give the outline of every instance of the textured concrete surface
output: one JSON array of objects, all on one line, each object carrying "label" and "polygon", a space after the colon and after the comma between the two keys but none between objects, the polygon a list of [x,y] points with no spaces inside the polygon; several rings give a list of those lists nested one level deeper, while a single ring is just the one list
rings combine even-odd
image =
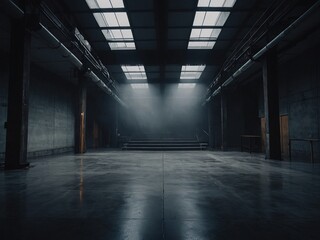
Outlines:
[{"label": "textured concrete surface", "polygon": [[278,162],[265,160],[261,156],[235,152],[224,153],[220,152],[137,152],[103,151],[88,153],[84,155],[64,155],[34,160],[30,170],[0,172],[0,225],[1,239],[175,239],[318,239],[320,231],[320,164]]}]

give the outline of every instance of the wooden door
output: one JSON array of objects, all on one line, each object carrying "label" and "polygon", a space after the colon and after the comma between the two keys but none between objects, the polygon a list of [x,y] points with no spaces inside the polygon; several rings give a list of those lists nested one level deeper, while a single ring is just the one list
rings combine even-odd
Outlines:
[{"label": "wooden door", "polygon": [[261,118],[261,148],[262,152],[265,152],[266,135],[266,124],[265,117]]},{"label": "wooden door", "polygon": [[284,115],[280,116],[280,130],[281,146],[281,150],[282,158],[288,158],[289,154],[289,150],[288,146],[289,142],[289,137],[288,120],[288,115]]}]

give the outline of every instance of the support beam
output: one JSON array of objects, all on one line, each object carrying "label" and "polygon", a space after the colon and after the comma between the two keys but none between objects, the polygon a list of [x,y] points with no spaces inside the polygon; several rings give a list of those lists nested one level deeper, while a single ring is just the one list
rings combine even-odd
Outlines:
[{"label": "support beam", "polygon": [[277,57],[276,50],[274,49],[266,55],[263,64],[263,81],[264,103],[264,109],[266,125],[266,141],[265,146],[267,159],[274,159],[281,160],[281,153],[280,134],[279,111],[279,95],[278,90],[277,67]]},{"label": "support beam", "polygon": [[8,93],[8,105],[7,128],[6,144],[5,163],[5,169],[18,169],[28,167],[27,156],[28,124],[29,96],[30,65],[30,47],[31,37],[25,26],[25,21],[17,19],[12,21],[11,30],[10,65],[10,71]]},{"label": "support beam", "polygon": [[75,145],[75,152],[81,154],[86,152],[86,115],[87,95],[87,88],[86,84],[85,79],[82,73],[79,73],[79,83],[78,88],[77,105],[75,131],[76,138]]},{"label": "support beam", "polygon": [[227,148],[227,95],[225,89],[221,89],[221,150],[225,151]]}]

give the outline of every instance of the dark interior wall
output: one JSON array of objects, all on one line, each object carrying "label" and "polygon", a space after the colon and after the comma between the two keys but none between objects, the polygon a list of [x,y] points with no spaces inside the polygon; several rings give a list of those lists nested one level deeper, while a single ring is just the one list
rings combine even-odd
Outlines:
[{"label": "dark interior wall", "polygon": [[[62,152],[71,151],[74,146],[74,102],[75,104],[74,86],[49,72],[32,65],[31,70],[29,101],[28,146],[28,156],[31,157],[52,154]],[[0,156],[3,160],[4,157],[6,141],[6,131],[3,126],[7,119],[7,87],[9,74],[8,73],[8,68],[1,64],[0,67],[0,88],[1,110],[0,119],[1,123],[0,136]]]},{"label": "dark interior wall", "polygon": [[48,154],[59,152],[63,152],[72,150],[74,146],[74,139],[75,133],[74,131],[75,115],[74,111],[75,107],[75,93],[76,87],[54,75],[37,67],[33,66],[31,68],[30,90],[29,107],[28,148],[29,156]]},{"label": "dark interior wall", "polygon": [[221,137],[221,102],[220,104],[221,99],[220,95],[216,97],[215,97],[211,104],[211,108],[210,109],[212,112],[212,127],[213,143],[213,147],[217,149],[220,149],[222,144]]},{"label": "dark interior wall", "polygon": [[243,97],[243,93],[240,87],[240,89],[232,91],[228,91],[227,94],[227,135],[226,133],[227,141],[227,146],[225,146],[229,149],[239,149],[240,147],[240,135],[244,134],[244,122],[245,118],[244,113],[244,108],[247,106],[244,106]]},{"label": "dark interior wall", "polygon": [[117,110],[118,104],[109,96],[99,91],[96,87],[92,90],[95,91],[94,95],[91,91],[87,97],[87,123],[86,140],[87,148],[94,148],[117,147]]},{"label": "dark interior wall", "polygon": [[8,101],[7,97],[8,85],[8,80],[9,74],[8,76],[9,67],[7,62],[5,58],[5,54],[1,52],[0,57],[0,159],[4,158],[6,139],[6,130],[4,127],[4,125],[7,119],[7,105]]},{"label": "dark interior wall", "polygon": [[[283,114],[288,114],[289,120],[289,137],[293,138],[320,139],[320,44],[316,47],[308,50],[299,55],[296,55],[293,59],[281,65],[279,69],[279,80],[280,84],[279,88],[280,96],[280,112]],[[309,142],[292,142],[292,156],[297,159],[305,159],[309,162],[310,150]],[[316,158],[319,159],[320,144],[316,143],[314,147]]]},{"label": "dark interior wall", "polygon": [[129,107],[128,109],[124,109],[120,112],[121,124],[121,135],[143,138],[157,138],[161,137],[168,138],[193,138],[202,127],[203,119],[208,117],[207,116],[206,108],[201,107],[201,100],[204,90],[203,86],[199,85],[192,89],[178,89],[177,84],[170,84],[161,91],[158,85],[149,84],[149,89],[132,89],[131,86],[123,86],[123,95]]}]

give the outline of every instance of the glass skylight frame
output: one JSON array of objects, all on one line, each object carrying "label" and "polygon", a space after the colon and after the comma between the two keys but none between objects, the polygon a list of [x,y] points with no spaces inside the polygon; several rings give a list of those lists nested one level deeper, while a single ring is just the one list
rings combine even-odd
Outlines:
[{"label": "glass skylight frame", "polygon": [[99,9],[104,8],[108,9],[119,8],[124,8],[124,5],[123,0],[86,0],[87,3],[90,9]]},{"label": "glass skylight frame", "polygon": [[[198,8],[209,8],[205,11],[200,9],[196,11],[190,36],[188,45],[187,49],[206,49],[208,50],[213,49],[222,29],[230,14],[230,11],[212,11],[209,9],[214,7],[221,8],[232,8],[236,2],[236,0],[198,0]],[[220,26],[222,28],[216,28]]]},{"label": "glass skylight frame", "polygon": [[[124,9],[119,11],[93,12],[93,15],[96,20],[99,27],[104,29],[101,30],[107,41],[111,50],[136,50],[136,45],[134,39],[127,12],[125,10],[123,0],[86,0],[87,3],[90,9],[94,10],[95,9]],[[113,29],[107,29],[111,27]]]},{"label": "glass skylight frame", "polygon": [[128,81],[129,80],[147,80],[147,77],[145,69],[143,65],[122,65],[121,67]]},{"label": "glass skylight frame", "polygon": [[237,0],[199,0],[198,3],[198,7],[229,7],[229,8],[233,7],[236,1]]},{"label": "glass skylight frame", "polygon": [[200,79],[202,74],[205,69],[206,65],[183,65],[181,69],[180,80],[196,80]]}]

